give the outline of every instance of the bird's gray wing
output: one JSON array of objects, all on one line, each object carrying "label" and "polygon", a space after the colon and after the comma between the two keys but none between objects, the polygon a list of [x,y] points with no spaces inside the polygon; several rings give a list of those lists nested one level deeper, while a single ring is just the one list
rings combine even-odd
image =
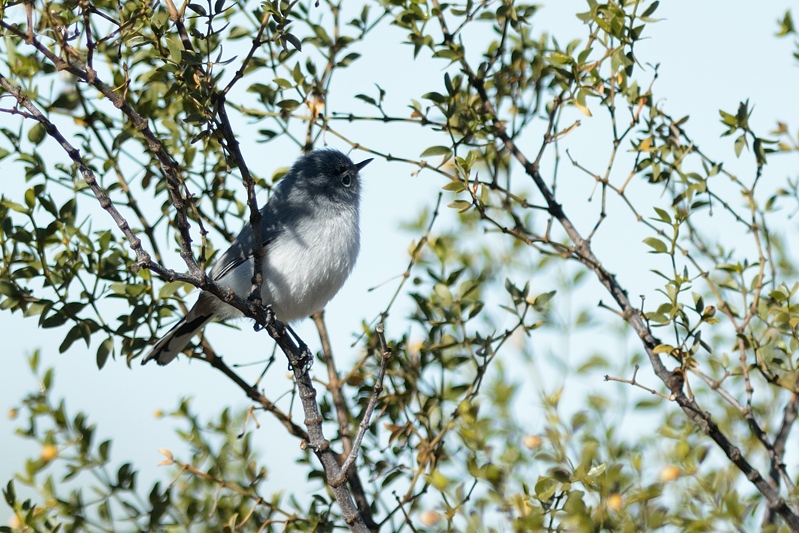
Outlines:
[{"label": "bird's gray wing", "polygon": [[[253,255],[253,234],[250,223],[247,223],[229,249],[225,251],[222,255],[215,263],[210,273],[213,280],[218,281],[233,270],[250,259]],[[282,231],[281,226],[275,223],[262,223],[261,239],[263,247],[267,247]]]}]

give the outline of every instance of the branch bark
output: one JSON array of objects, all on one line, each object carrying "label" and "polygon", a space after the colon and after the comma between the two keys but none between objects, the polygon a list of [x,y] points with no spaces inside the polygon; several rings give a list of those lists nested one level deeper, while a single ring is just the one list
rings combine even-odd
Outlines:
[{"label": "branch bark", "polygon": [[[342,511],[342,516],[351,531],[359,533],[372,533],[354,502],[351,492],[346,482],[348,475],[339,463],[339,456],[330,449],[330,442],[325,438],[322,427],[323,419],[316,400],[317,392],[307,370],[313,357],[307,349],[301,350],[289,335],[282,323],[273,320],[266,325],[267,331],[287,357],[298,387],[309,438],[304,444],[312,450],[322,465],[326,479]],[[390,351],[385,348],[380,371],[376,379],[375,392],[370,404],[377,401],[377,396],[382,389],[382,380]],[[358,446],[354,445],[350,453],[350,457],[343,461],[348,470],[358,452]],[[374,405],[368,409],[360,426],[368,425]],[[381,339],[381,346],[385,346],[381,324],[376,332]],[[361,443],[359,437],[357,444]]]},{"label": "branch bark", "polygon": [[[778,457],[783,457],[786,443],[793,425],[796,420],[799,409],[799,393],[794,392],[791,396],[783,411],[783,419],[779,429],[774,440],[774,448]],[[769,475],[772,485],[778,490],[780,485],[781,473],[784,469],[784,465],[778,465],[772,457]],[[764,515],[762,524],[763,528],[774,523],[776,516],[776,510],[769,508]]]},{"label": "branch bark", "polygon": [[[342,390],[344,381],[340,377],[336,367],[324,318],[324,310],[311,315],[319,335],[322,348],[322,355],[328,374],[328,381],[327,388],[331,395],[338,426],[339,437],[341,441],[342,451],[338,458],[340,464],[344,462],[353,449],[350,427],[351,413],[347,402],[343,395]],[[345,471],[356,503],[370,531],[377,532],[379,528],[374,519],[368,499],[357,469],[351,462]]]}]

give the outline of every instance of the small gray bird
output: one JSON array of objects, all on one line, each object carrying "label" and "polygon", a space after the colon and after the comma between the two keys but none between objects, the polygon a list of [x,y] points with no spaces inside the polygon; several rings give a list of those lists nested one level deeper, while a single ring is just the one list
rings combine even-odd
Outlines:
[{"label": "small gray bird", "polygon": [[[271,306],[278,319],[285,322],[293,322],[322,309],[334,297],[354,268],[360,247],[359,215],[360,183],[359,173],[372,159],[355,164],[343,153],[330,149],[314,150],[298,159],[275,189],[269,201],[261,210],[261,235],[264,247],[262,296],[263,304]],[[185,348],[191,338],[211,320],[240,317],[242,313],[210,293],[202,292],[198,300],[188,313],[154,345],[142,364],[154,359],[160,365],[168,364]],[[253,270],[253,232],[248,222],[229,249],[222,254],[210,271],[210,277],[221,286],[232,289],[239,296],[246,297],[251,290]]]}]

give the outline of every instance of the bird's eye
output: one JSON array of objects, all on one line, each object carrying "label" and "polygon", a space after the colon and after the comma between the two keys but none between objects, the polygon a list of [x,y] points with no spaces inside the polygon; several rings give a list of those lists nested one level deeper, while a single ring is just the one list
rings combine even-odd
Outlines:
[{"label": "bird's eye", "polygon": [[349,172],[344,172],[341,176],[341,183],[346,187],[350,187],[351,183],[351,178]]}]

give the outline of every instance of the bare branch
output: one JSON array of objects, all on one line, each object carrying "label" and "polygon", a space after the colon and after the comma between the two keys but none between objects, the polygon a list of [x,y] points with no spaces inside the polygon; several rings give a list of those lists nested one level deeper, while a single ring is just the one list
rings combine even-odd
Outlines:
[{"label": "bare branch", "polygon": [[[356,460],[362,440],[370,424],[371,417],[373,413],[383,389],[383,381],[387,365],[390,359],[392,354],[387,344],[384,333],[384,325],[381,323],[377,325],[375,330],[380,343],[381,355],[381,363],[375,381],[373,392],[359,425],[359,430],[357,434],[348,457],[341,467],[343,473],[347,473]],[[340,481],[343,482],[343,475]]]},{"label": "bare branch", "polygon": [[[324,320],[324,310],[311,315],[317,328],[322,346],[322,356],[328,372],[328,380],[327,389],[331,394],[337,419],[339,434],[343,449],[339,459],[340,463],[346,455],[351,455],[353,448],[350,427],[351,414],[347,402],[342,393],[342,389],[347,380],[340,378],[335,363],[329,338]],[[342,468],[341,472],[346,476],[352,490],[353,496],[365,522],[371,531],[377,531],[377,526],[374,520],[372,510],[357,469],[351,464],[346,468]]]},{"label": "bare branch", "polygon": [[202,359],[224,374],[243,390],[251,400],[261,405],[264,410],[269,412],[279,420],[284,427],[293,435],[304,440],[309,440],[308,434],[303,428],[291,420],[291,418],[280,409],[264,395],[259,391],[257,387],[247,384],[240,376],[224,363],[221,357],[217,356],[209,346],[205,346],[206,358]]},{"label": "bare branch", "polygon": [[[624,383],[643,389],[651,394],[656,395],[662,398],[670,401],[674,401],[675,395],[668,395],[650,388],[635,380],[639,369],[639,365],[635,364],[633,375],[631,379],[621,378],[605,375],[604,378],[605,381],[612,381]],[[673,388],[677,388],[676,383]]]},{"label": "bare branch", "polygon": [[225,139],[227,149],[242,176],[242,181],[247,193],[247,202],[250,212],[250,224],[253,236],[252,254],[253,258],[253,271],[251,292],[248,299],[256,306],[262,306],[261,290],[263,281],[263,258],[266,251],[261,233],[261,223],[262,215],[258,207],[257,196],[255,190],[255,182],[244,160],[243,155],[240,150],[238,141],[235,137],[226,111],[224,93],[218,93],[216,99],[216,112],[221,122],[220,129]]},{"label": "bare branch", "polygon": [[322,425],[323,419],[316,400],[317,392],[307,371],[308,365],[312,359],[310,352],[301,350],[289,335],[282,323],[272,319],[265,328],[287,357],[297,384],[305,418],[304,422],[307,428],[309,437],[305,445],[313,451],[322,465],[326,478],[341,509],[342,515],[350,530],[359,533],[371,533],[354,502],[350,491],[346,484],[338,482],[342,476],[336,455],[330,448],[330,443],[324,436]]}]

